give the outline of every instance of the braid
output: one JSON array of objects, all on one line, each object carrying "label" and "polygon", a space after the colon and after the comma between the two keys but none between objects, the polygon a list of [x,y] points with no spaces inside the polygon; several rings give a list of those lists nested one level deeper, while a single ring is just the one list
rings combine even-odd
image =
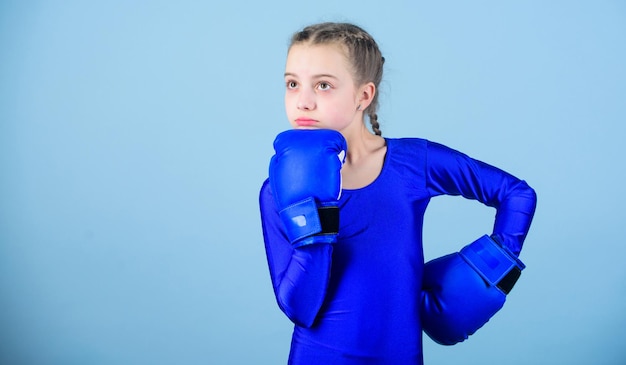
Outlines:
[{"label": "braid", "polygon": [[372,112],[370,113],[369,114],[369,118],[372,129],[375,134],[375,135],[382,136],[382,133],[380,129],[380,125],[379,125],[377,113],[373,112]]}]

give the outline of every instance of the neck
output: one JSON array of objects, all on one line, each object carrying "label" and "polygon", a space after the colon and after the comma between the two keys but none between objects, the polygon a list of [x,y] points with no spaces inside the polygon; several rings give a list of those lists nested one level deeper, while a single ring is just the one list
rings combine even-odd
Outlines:
[{"label": "neck", "polygon": [[369,156],[372,152],[382,147],[385,143],[383,138],[374,134],[368,130],[364,123],[360,123],[359,128],[353,131],[348,131],[343,135],[346,139],[348,147],[346,163],[355,165],[359,163],[360,160]]},{"label": "neck", "polygon": [[350,189],[360,188],[366,186],[375,180],[382,168],[386,151],[386,142],[383,138],[372,133],[362,123],[362,127],[350,133],[345,133],[348,131],[342,131],[347,142],[348,146],[346,161],[342,168],[343,188]]}]

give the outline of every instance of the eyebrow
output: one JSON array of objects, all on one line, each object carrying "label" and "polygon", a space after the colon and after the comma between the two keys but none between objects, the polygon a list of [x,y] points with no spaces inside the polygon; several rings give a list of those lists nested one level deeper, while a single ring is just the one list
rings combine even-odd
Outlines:
[{"label": "eyebrow", "polygon": [[[335,76],[330,74],[316,74],[318,75],[313,75],[314,80],[315,79],[322,78],[328,78],[339,79]],[[293,77],[297,77],[297,75],[289,72],[285,72],[284,76],[286,77],[290,76]]]}]

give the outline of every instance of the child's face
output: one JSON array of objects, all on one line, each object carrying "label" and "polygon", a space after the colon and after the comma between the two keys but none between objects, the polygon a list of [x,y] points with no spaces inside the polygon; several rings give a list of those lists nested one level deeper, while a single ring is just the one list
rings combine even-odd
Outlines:
[{"label": "child's face", "polygon": [[292,46],[287,57],[285,76],[286,91],[285,96],[286,113],[290,123],[294,128],[309,129],[321,128],[341,131],[355,122],[361,122],[362,113],[357,111],[358,104],[357,89],[347,60],[339,45],[320,45],[298,44]]}]

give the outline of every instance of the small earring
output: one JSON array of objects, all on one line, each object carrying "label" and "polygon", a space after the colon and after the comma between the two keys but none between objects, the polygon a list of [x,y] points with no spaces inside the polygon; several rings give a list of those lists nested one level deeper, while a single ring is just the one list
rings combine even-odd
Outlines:
[{"label": "small earring", "polygon": [[360,111],[361,109],[361,105],[358,105],[357,107],[357,111]]}]

